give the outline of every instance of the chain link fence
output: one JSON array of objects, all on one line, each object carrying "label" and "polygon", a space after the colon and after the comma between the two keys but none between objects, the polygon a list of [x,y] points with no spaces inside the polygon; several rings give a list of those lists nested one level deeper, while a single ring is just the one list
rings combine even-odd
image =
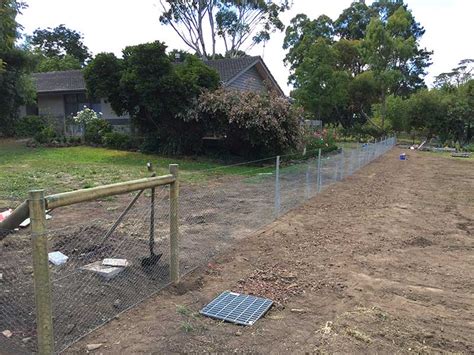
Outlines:
[{"label": "chain link fence", "polygon": [[[170,283],[170,229],[169,186],[159,186],[153,195],[150,190],[118,197],[113,201],[102,201],[100,210],[96,206],[99,202],[67,207],[62,216],[54,217],[47,231],[49,252],[58,251],[69,258],[63,265],[50,265],[55,351],[61,351],[80,338],[159,291]],[[181,184],[179,201],[179,220],[180,242],[179,248],[180,274],[185,275],[249,234],[273,221],[279,216],[300,205],[328,186],[347,177],[394,146],[396,138],[388,138],[375,143],[360,145],[323,155],[310,151],[303,155],[288,155],[242,164],[238,176],[224,173],[226,169],[236,169],[234,165],[202,172],[214,177],[201,185]],[[0,242],[0,288],[0,352],[22,352],[29,353],[37,351],[35,297],[34,292],[31,242],[29,232],[25,229],[8,236]],[[126,260],[126,265],[103,270],[104,259]],[[53,228],[67,219],[69,227]]]}]

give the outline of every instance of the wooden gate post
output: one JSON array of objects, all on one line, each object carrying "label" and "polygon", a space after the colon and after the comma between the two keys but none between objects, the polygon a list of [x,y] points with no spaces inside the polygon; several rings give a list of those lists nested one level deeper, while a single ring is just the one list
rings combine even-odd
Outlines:
[{"label": "wooden gate post", "polygon": [[174,176],[175,180],[174,182],[170,184],[170,274],[171,282],[178,283],[180,279],[179,268],[179,237],[178,214],[179,186],[179,173],[177,164],[170,164],[169,169],[170,173]]},{"label": "wooden gate post", "polygon": [[52,304],[51,287],[49,274],[47,237],[46,232],[46,220],[44,190],[33,190],[29,192],[29,198],[28,203],[31,228],[31,235],[33,259],[34,282],[36,309],[37,332],[38,352],[42,355],[49,355],[54,353],[54,341],[52,315]]}]

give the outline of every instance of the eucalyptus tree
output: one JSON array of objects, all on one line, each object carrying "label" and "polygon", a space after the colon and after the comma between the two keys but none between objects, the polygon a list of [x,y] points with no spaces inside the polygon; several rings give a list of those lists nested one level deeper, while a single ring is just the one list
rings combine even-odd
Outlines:
[{"label": "eucalyptus tree", "polygon": [[220,50],[224,50],[226,55],[232,57],[240,56],[254,46],[269,40],[272,32],[284,30],[284,25],[280,18],[281,13],[289,9],[289,0],[272,1],[264,0],[160,0],[162,11],[160,18],[161,23],[171,27],[178,35],[182,41],[200,57],[213,60]]}]

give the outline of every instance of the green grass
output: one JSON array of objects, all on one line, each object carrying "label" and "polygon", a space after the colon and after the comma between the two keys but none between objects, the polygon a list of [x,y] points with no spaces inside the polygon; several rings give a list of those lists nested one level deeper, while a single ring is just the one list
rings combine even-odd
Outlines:
[{"label": "green grass", "polygon": [[180,176],[183,182],[192,183],[200,183],[218,175],[235,175],[252,176],[263,170],[259,167],[251,167],[243,165],[224,167],[217,161],[204,158],[186,158],[168,157],[132,152],[82,146],[65,148],[30,148],[19,142],[11,140],[0,140],[0,197],[9,198],[24,198],[29,190],[38,188],[45,189],[47,194],[60,192],[90,187],[149,176],[146,167],[148,161],[152,162],[158,175],[168,174],[168,165],[173,163],[180,164]]},{"label": "green grass", "polygon": [[438,152],[424,151],[421,153],[428,155],[436,157],[440,157],[445,158],[458,160],[463,161],[474,161],[474,153],[471,153],[471,155],[469,158],[453,157],[450,155],[453,153],[449,152]]}]

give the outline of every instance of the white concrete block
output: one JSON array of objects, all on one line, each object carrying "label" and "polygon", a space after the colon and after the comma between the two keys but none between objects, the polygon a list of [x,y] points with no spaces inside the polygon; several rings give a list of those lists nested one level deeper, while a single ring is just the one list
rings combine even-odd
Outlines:
[{"label": "white concrete block", "polygon": [[56,252],[52,252],[48,253],[48,260],[56,266],[61,265],[67,262],[68,258],[67,256],[62,253],[58,251],[54,251]]},{"label": "white concrete block", "polygon": [[110,258],[105,258],[102,263],[103,266],[123,267],[127,267],[129,264],[127,260],[126,259]]},{"label": "white concrete block", "polygon": [[107,280],[109,280],[116,276],[126,268],[122,267],[104,266],[101,261],[98,261],[84,266],[80,269],[93,272],[99,275]]}]

